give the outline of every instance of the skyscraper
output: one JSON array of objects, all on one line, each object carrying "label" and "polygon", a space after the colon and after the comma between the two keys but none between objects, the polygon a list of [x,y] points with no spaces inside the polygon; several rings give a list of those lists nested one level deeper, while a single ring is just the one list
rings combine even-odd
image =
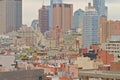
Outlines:
[{"label": "skyscraper", "polygon": [[41,33],[45,34],[43,33],[49,30],[49,17],[48,8],[47,10],[45,6],[41,6],[43,7],[39,10],[39,25]]},{"label": "skyscraper", "polygon": [[36,19],[34,19],[31,24],[31,27],[35,28],[33,29],[38,29],[38,27],[39,21]]},{"label": "skyscraper", "polygon": [[105,43],[107,39],[107,35],[109,30],[107,28],[107,17],[106,16],[102,16],[99,21],[99,39],[100,43]]},{"label": "skyscraper", "polygon": [[83,44],[84,48],[88,48],[93,44],[98,44],[98,16],[97,12],[93,6],[92,7],[90,2],[87,8],[86,6],[86,9],[84,17],[84,22],[83,35]]},{"label": "skyscraper", "polygon": [[15,16],[16,22],[16,30],[17,30],[21,29],[19,28],[22,27],[22,0],[14,0],[15,2],[16,8],[15,6],[16,10],[16,18]]},{"label": "skyscraper", "polygon": [[49,17],[49,29],[53,28],[52,27],[52,8],[49,4],[48,6],[45,6],[48,11]]},{"label": "skyscraper", "polygon": [[93,0],[93,6],[97,11],[100,17],[101,16],[107,16],[107,7],[105,5],[105,0]]},{"label": "skyscraper", "polygon": [[105,43],[109,40],[110,40],[112,36],[116,35],[120,35],[120,21],[115,21],[109,20],[111,21],[107,20],[107,17],[106,16],[102,16],[100,19],[99,24],[99,35],[100,43]]},{"label": "skyscraper", "polygon": [[50,0],[50,6],[47,6],[47,8],[49,12],[49,28],[50,30],[53,26],[52,25],[52,12],[53,6],[52,8],[53,4],[60,3],[61,5],[62,1],[63,0]]},{"label": "skyscraper", "polygon": [[84,11],[81,9],[79,9],[75,11],[74,14],[74,19],[73,24],[74,22],[74,28],[77,29],[78,29],[78,28],[82,30],[80,31],[82,31],[84,23]]},{"label": "skyscraper", "polygon": [[72,28],[73,24],[73,5],[71,4],[65,4],[61,3],[63,4],[53,4],[52,18],[53,23],[53,27],[59,26],[59,27],[63,32],[67,30]]},{"label": "skyscraper", "polygon": [[18,30],[22,25],[22,0],[0,0],[0,34],[8,33],[9,32]]}]

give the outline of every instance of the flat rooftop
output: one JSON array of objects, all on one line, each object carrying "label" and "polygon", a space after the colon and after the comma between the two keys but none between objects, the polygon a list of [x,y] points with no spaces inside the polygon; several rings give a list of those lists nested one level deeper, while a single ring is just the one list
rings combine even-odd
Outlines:
[{"label": "flat rooftop", "polygon": [[120,79],[120,71],[106,71],[92,70],[79,70],[79,77],[84,77],[82,76],[90,77],[103,78],[107,78],[116,79]]}]

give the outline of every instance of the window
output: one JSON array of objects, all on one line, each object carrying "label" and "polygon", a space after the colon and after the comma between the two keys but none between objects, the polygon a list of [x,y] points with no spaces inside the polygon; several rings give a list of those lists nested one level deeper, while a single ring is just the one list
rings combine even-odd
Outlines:
[{"label": "window", "polygon": [[41,77],[40,75],[39,80],[43,80],[42,75]]},{"label": "window", "polygon": [[59,4],[59,7],[62,7],[62,4]]},{"label": "window", "polygon": [[56,6],[56,4],[54,4],[53,7],[54,9]]}]

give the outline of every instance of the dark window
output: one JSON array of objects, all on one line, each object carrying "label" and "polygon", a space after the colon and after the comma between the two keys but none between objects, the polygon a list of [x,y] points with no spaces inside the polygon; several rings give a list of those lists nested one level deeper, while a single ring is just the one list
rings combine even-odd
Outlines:
[{"label": "dark window", "polygon": [[59,7],[62,7],[62,4],[59,4]]},{"label": "dark window", "polygon": [[40,75],[39,80],[43,80],[42,75],[41,77]]},{"label": "dark window", "polygon": [[54,9],[56,6],[56,4],[54,4],[53,7]]}]

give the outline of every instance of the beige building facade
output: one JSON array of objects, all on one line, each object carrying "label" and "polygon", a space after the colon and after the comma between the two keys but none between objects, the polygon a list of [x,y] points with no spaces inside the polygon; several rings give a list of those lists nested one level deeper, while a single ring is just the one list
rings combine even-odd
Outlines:
[{"label": "beige building facade", "polygon": [[22,22],[22,0],[0,0],[0,34],[4,34],[10,32],[15,31],[19,29],[20,26],[21,28]]},{"label": "beige building facade", "polygon": [[98,69],[98,66],[104,64],[100,61],[98,60],[94,61],[89,59],[91,58],[85,57],[78,57],[77,60],[75,60],[74,64],[78,64],[78,67],[84,69]]},{"label": "beige building facade", "polygon": [[42,35],[38,30],[34,30],[33,27],[29,27],[25,25],[21,27],[20,30],[16,31],[18,32],[18,37],[19,37],[17,41],[18,45],[24,46],[22,45],[27,46],[31,46],[29,47],[33,46],[36,46],[37,47],[42,37]]},{"label": "beige building facade", "polygon": [[63,32],[67,30],[72,28],[73,24],[73,5],[71,4],[63,4],[65,3],[60,4],[56,3],[58,4],[53,4],[52,9],[53,7],[52,11],[53,19],[52,17],[53,21],[52,19],[53,23],[53,28],[57,26],[62,30],[60,31],[64,31]]},{"label": "beige building facade", "polygon": [[120,41],[110,41],[102,45],[105,45],[105,50],[109,51],[111,54],[120,54]]},{"label": "beige building facade", "polygon": [[102,16],[100,19],[99,24],[99,37],[100,43],[105,43],[112,38],[113,35],[120,35],[120,21],[107,20],[107,17],[106,16]]}]

